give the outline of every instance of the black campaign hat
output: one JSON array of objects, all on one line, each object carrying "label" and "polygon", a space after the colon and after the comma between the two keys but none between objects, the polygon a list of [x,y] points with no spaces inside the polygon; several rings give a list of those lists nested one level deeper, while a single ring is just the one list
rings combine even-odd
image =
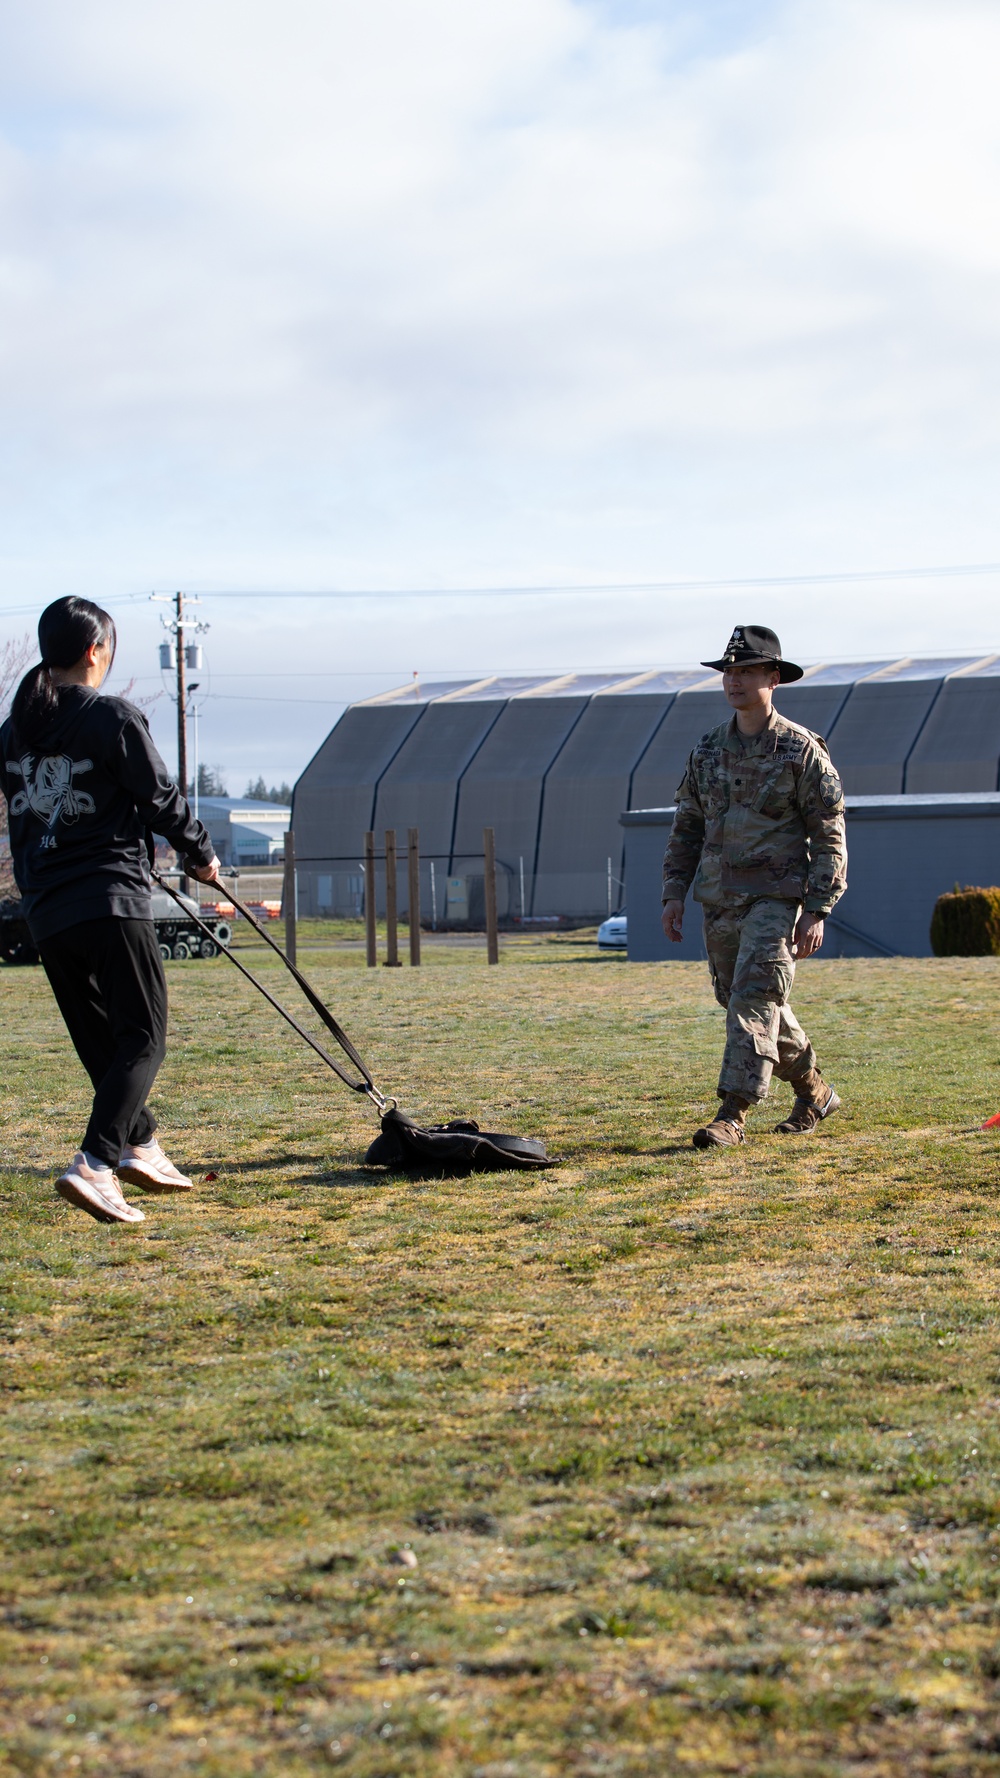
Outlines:
[{"label": "black campaign hat", "polygon": [[775,667],[779,672],[781,684],[795,681],[803,677],[803,668],[782,658],[779,639],[771,629],[763,626],[736,625],[722,658],[699,663],[721,672],[730,667],[759,665]]}]

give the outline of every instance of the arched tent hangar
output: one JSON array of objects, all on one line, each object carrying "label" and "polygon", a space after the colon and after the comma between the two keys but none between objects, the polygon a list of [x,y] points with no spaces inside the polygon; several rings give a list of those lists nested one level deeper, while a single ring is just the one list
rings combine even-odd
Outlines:
[{"label": "arched tent hangar", "polygon": [[[512,921],[595,921],[625,902],[622,811],[670,806],[688,754],[701,735],[727,717],[719,675],[700,668],[664,668],[636,674],[571,674],[408,685],[347,707],[295,787],[293,810],[302,915],[353,915],[362,911],[364,832],[395,829],[401,849],[398,888],[399,911],[407,912],[405,832],[418,829],[421,855],[421,914],[442,924],[476,923],[482,912],[482,828],[496,831],[499,916]],[[1000,653],[987,656],[816,663],[775,697],[782,714],[827,738],[848,795],[950,794],[1000,790]]]}]

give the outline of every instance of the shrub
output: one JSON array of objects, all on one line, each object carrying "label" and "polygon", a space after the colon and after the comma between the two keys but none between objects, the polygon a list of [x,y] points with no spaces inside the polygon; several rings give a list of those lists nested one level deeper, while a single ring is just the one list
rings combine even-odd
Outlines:
[{"label": "shrub", "polygon": [[1000,887],[970,887],[960,888],[956,885],[955,890],[941,895],[937,900],[931,922],[930,940],[935,956],[962,955],[1000,955]]}]

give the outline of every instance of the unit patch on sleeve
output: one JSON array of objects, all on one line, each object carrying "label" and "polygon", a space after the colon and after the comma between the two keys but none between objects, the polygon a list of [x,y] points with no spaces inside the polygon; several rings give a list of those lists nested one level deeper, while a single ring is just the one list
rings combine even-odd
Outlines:
[{"label": "unit patch on sleeve", "polygon": [[823,772],[820,782],[820,793],[823,804],[829,809],[836,808],[843,798],[843,788],[839,775],[832,767]]}]

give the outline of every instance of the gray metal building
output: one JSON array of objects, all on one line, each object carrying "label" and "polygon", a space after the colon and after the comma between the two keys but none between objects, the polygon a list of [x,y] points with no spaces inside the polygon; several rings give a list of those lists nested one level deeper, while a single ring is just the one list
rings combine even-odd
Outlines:
[{"label": "gray metal building", "polygon": [[203,796],[199,797],[198,814],[208,830],[217,856],[224,865],[249,868],[283,863],[285,837],[291,824],[290,807],[256,799]]},{"label": "gray metal building", "polygon": [[[975,794],[939,795],[911,794],[847,797],[847,835],[850,885],[828,920],[821,957],[930,956],[930,921],[937,897],[958,883],[993,884],[1000,878],[1000,794],[993,791]],[[678,946],[665,939],[660,922],[662,861],[673,818],[673,809],[627,811],[623,816],[630,889],[628,952],[630,961],[691,960],[704,957],[701,908],[689,898],[685,907],[683,940]]]},{"label": "gray metal building", "polygon": [[[475,918],[482,879],[482,828],[495,828],[499,865],[498,896],[501,916],[598,918],[623,900],[623,810],[669,807],[690,751],[702,734],[727,717],[719,676],[696,667],[631,674],[489,677],[472,682],[406,687],[348,707],[296,784],[293,818],[299,869],[299,906],[304,914],[361,912],[363,833],[394,828],[402,852],[410,825],[419,829],[422,860],[421,906],[429,914],[433,863],[436,918],[464,908]],[[851,797],[994,792],[1000,784],[1000,657],[819,663],[801,681],[778,690],[775,704],[791,719],[825,736]],[[406,872],[401,865],[398,890],[400,910],[406,910]]]}]

